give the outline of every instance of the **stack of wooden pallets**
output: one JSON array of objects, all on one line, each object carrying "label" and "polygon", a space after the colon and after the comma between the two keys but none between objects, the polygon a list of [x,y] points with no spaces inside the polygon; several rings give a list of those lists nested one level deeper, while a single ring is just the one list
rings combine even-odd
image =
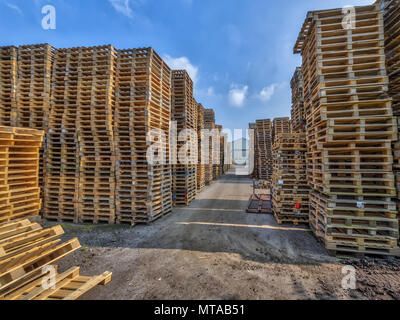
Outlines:
[{"label": "stack of wooden pallets", "polygon": [[[102,275],[91,277],[80,276],[79,267],[72,268],[62,273],[58,273],[57,263],[80,248],[79,242],[76,238],[62,243],[60,239],[64,232],[60,225],[45,230],[38,223],[33,223],[28,220],[20,220],[0,224],[0,300],[76,300],[97,285],[104,285],[110,282],[112,274],[106,271]],[[54,282],[49,281],[53,275]]]},{"label": "stack of wooden pallets", "polygon": [[115,107],[115,87],[117,52],[112,46],[96,47],[81,47],[78,68],[78,98],[79,110],[77,121],[78,138],[80,151],[79,196],[78,208],[80,221],[85,222],[97,223],[102,222],[115,223],[115,156],[113,130],[113,115]]},{"label": "stack of wooden pallets", "polygon": [[18,82],[16,98],[17,103],[16,108],[14,126],[41,130],[45,130],[44,142],[40,152],[40,162],[39,187],[44,188],[45,164],[44,157],[47,127],[48,123],[48,118],[51,106],[51,77],[53,58],[55,49],[48,44],[41,44],[37,45],[28,45],[18,47]]},{"label": "stack of wooden pallets", "polygon": [[356,7],[356,15],[355,28],[344,28],[342,23],[344,18],[342,9],[337,9],[309,12],[293,52],[303,54],[303,80],[307,121],[308,150],[310,165],[308,172],[308,181],[313,190],[310,197],[310,224],[314,232],[325,244],[328,250],[337,255],[360,255],[365,254],[396,255],[400,254],[397,242],[399,235],[396,206],[392,199],[396,194],[394,182],[391,142],[397,138],[397,124],[392,115],[391,99],[387,96],[388,80],[385,67],[383,17],[378,3],[370,6]]},{"label": "stack of wooden pallets", "polygon": [[262,120],[256,120],[256,137],[257,143],[256,147],[258,156],[257,162],[258,172],[258,179],[271,181],[272,175],[272,164],[273,166],[272,157],[273,135],[273,128],[272,123],[270,119],[266,119]]},{"label": "stack of wooden pallets", "polygon": [[205,165],[203,160],[202,162],[201,152],[202,132],[205,128],[204,115],[204,107],[200,104],[198,104],[197,124],[198,142],[198,155],[197,176],[197,189],[200,190],[204,188],[205,186]]},{"label": "stack of wooden pallets", "polygon": [[38,182],[39,166],[39,150],[41,146],[44,132],[33,129],[0,126],[1,160],[1,196],[0,223],[9,221],[15,219],[38,215],[41,207],[40,190]]},{"label": "stack of wooden pallets", "polygon": [[62,221],[70,221],[75,223],[79,222],[78,208],[79,186],[79,176],[80,160],[78,134],[77,130],[79,107],[78,97],[80,92],[79,71],[80,48],[71,48],[69,49],[59,49],[55,52],[52,76],[52,81],[51,108],[48,123],[47,138],[45,151],[46,169],[45,179],[44,202],[43,216],[48,219]]},{"label": "stack of wooden pallets", "polygon": [[117,74],[116,91],[116,99],[114,119],[114,135],[115,147],[116,169],[116,187],[115,191],[116,197],[116,218],[118,223],[129,223],[134,224],[135,210],[135,203],[132,199],[135,193],[135,151],[133,147],[135,145],[134,132],[134,105],[135,93],[134,89],[135,61],[135,49],[118,50]]},{"label": "stack of wooden pallets", "polygon": [[[385,38],[386,65],[389,78],[389,93],[393,100],[392,104],[394,115],[397,116],[398,123],[398,127],[400,127],[400,1],[396,0],[384,0],[383,3]],[[398,140],[393,143],[394,167],[394,172],[396,181],[397,195],[396,201],[397,203],[398,212],[400,212],[400,134]],[[400,213],[398,217],[400,221]]]},{"label": "stack of wooden pallets", "polygon": [[[135,152],[135,193],[133,199],[135,206],[135,216],[132,218],[135,223],[147,223],[171,212],[172,208],[172,187],[171,166],[169,160],[169,133],[171,114],[171,70],[152,48],[144,48],[142,49],[135,49],[134,62],[135,71],[132,81],[134,81],[134,96],[133,107],[134,127],[133,138],[135,143],[133,149]],[[148,164],[147,153],[148,148],[152,143],[146,139],[146,134],[151,130],[162,131],[165,135],[166,140],[161,142],[162,146],[165,151],[165,164]]]},{"label": "stack of wooden pallets", "polygon": [[292,132],[297,133],[302,133],[306,132],[306,116],[304,106],[304,98],[303,89],[302,74],[301,67],[297,67],[295,72],[291,80],[292,98],[291,121],[291,126]]},{"label": "stack of wooden pallets", "polygon": [[[172,121],[176,122],[178,136],[186,129],[186,136],[187,142],[177,140],[178,159],[172,168],[173,172],[173,202],[174,206],[186,206],[190,204],[195,197],[197,192],[196,171],[197,167],[198,153],[193,151],[197,150],[198,143],[197,134],[197,112],[198,106],[193,96],[193,82],[186,70],[172,70]],[[183,159],[183,151],[186,151]]]},{"label": "stack of wooden pallets", "polygon": [[16,106],[17,81],[18,77],[18,62],[17,64],[18,51],[17,47],[11,46],[5,47],[0,47],[0,116],[0,125],[7,126],[15,126]]},{"label": "stack of wooden pallets", "polygon": [[298,133],[290,133],[282,134],[276,135],[273,150],[273,157],[274,161],[271,187],[272,201],[272,206],[275,218],[279,224],[288,222],[296,224],[301,223],[308,223],[309,209],[309,198],[310,188],[307,183],[306,160],[307,143],[306,138],[306,134]]},{"label": "stack of wooden pallets", "polygon": [[221,152],[223,149],[222,126],[220,125],[216,125],[215,128],[217,129],[219,133],[219,137],[218,142],[219,146],[218,147],[216,146],[213,150],[213,160],[214,158],[213,167],[213,179],[216,180],[220,179],[222,175],[223,165],[223,153]]},{"label": "stack of wooden pallets", "polygon": [[275,118],[273,121],[273,136],[274,138],[278,136],[281,133],[290,133],[291,131],[291,122],[289,117],[284,117],[282,118]]},{"label": "stack of wooden pallets", "polygon": [[249,123],[249,130],[253,130],[254,136],[254,169],[252,174],[252,178],[257,178],[258,174],[258,161],[259,157],[258,150],[257,131],[257,127],[256,123]]},{"label": "stack of wooden pallets", "polygon": [[[214,161],[212,149],[212,146],[213,142],[211,137],[209,140],[209,159],[208,164],[205,164],[205,184],[208,185],[213,181],[213,163]],[[205,129],[209,130],[210,134],[212,130],[215,130],[215,113],[213,109],[205,109],[204,112],[204,119]]]}]

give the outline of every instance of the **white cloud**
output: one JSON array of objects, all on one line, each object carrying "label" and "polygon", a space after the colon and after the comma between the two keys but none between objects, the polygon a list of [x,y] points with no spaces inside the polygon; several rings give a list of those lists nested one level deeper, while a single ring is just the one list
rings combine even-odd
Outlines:
[{"label": "white cloud", "polygon": [[130,6],[130,0],[109,0],[109,1],[116,11],[130,18],[133,18],[133,12]]},{"label": "white cloud", "polygon": [[22,15],[23,14],[22,11],[17,5],[6,2],[5,3],[10,9],[15,10],[18,14]]},{"label": "white cloud", "polygon": [[187,57],[174,58],[166,54],[163,58],[169,67],[174,70],[186,70],[193,81],[195,85],[198,79],[198,67],[194,66]]},{"label": "white cloud", "polygon": [[264,102],[266,102],[270,100],[274,94],[277,86],[277,84],[272,84],[268,86],[263,88],[258,95],[258,98]]},{"label": "white cloud", "polygon": [[234,107],[238,107],[238,108],[242,107],[246,99],[248,93],[248,89],[249,89],[247,85],[240,85],[232,84],[228,96],[230,105]]}]

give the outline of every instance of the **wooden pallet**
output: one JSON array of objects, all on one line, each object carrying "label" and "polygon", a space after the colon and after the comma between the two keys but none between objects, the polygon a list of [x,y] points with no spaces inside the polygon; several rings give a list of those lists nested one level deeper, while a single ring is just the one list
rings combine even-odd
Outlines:
[{"label": "wooden pallet", "polygon": [[106,272],[98,277],[84,277],[79,275],[79,268],[75,267],[62,274],[56,274],[55,288],[48,289],[42,286],[43,280],[48,275],[42,272],[43,268],[48,267],[53,267],[56,272],[57,268],[55,263],[72,253],[80,248],[79,242],[76,238],[60,244],[60,238],[64,232],[60,225],[47,229],[43,229],[39,224],[30,222],[29,220],[20,220],[6,223],[0,224],[0,300],[49,300],[59,299],[74,300],[78,298],[98,284],[106,285],[111,279],[111,272]]}]

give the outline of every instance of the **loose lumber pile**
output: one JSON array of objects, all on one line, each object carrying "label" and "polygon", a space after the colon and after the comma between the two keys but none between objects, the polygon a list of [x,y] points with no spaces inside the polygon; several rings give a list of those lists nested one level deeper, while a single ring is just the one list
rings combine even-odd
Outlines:
[{"label": "loose lumber pile", "polygon": [[18,79],[18,65],[17,61],[18,55],[18,51],[17,47],[11,46],[5,47],[0,47],[0,125],[5,126],[15,126],[16,106],[17,81]]},{"label": "loose lumber pile", "polygon": [[273,135],[273,128],[272,123],[270,119],[265,119],[263,120],[256,120],[256,137],[257,144],[255,147],[257,150],[258,160],[257,158],[258,175],[258,179],[271,181],[272,175],[272,157]]},{"label": "loose lumber pile", "polygon": [[41,146],[44,132],[33,129],[0,126],[1,160],[1,196],[0,223],[16,219],[38,215],[41,207],[40,190],[38,182],[39,166],[39,150]]},{"label": "loose lumber pile", "polygon": [[285,117],[281,118],[275,118],[273,121],[273,135],[274,139],[281,133],[290,133],[291,131],[291,122],[289,117]]},{"label": "loose lumber pile", "polygon": [[92,277],[80,276],[79,267],[72,268],[62,273],[58,273],[58,268],[55,264],[81,247],[77,238],[61,243],[60,238],[64,232],[61,226],[44,229],[37,223],[33,223],[26,219],[0,224],[0,300],[75,300],[96,286],[106,284],[111,281],[112,272],[105,272],[101,275]]},{"label": "loose lumber pile", "polygon": [[198,105],[193,96],[193,82],[186,70],[172,70],[172,121],[176,122],[178,137],[185,129],[187,142],[178,140],[177,147],[179,157],[174,165],[173,163],[173,202],[174,206],[186,206],[190,204],[196,196],[197,190],[196,174],[198,157],[198,152],[195,152],[198,145],[197,130],[197,113]]},{"label": "loose lumber pile", "polygon": [[[394,115],[398,117],[398,129],[400,126],[400,1],[396,0],[384,0],[383,3],[384,25],[385,33],[385,43],[386,65],[389,78],[389,93],[392,99],[393,99],[392,104]],[[400,134],[397,141],[392,144],[394,160],[394,171],[396,183],[397,195],[396,200],[398,213],[400,210]],[[400,212],[398,218],[400,221]]]},{"label": "loose lumber pile", "polygon": [[306,160],[307,145],[306,134],[298,133],[281,133],[276,136],[273,148],[273,171],[271,187],[272,201],[272,205],[275,218],[279,224],[290,222],[296,225],[299,223],[308,223],[309,209],[309,198],[310,188],[307,183]]},{"label": "loose lumber pile", "polygon": [[370,6],[356,7],[355,29],[343,28],[343,16],[342,9],[338,9],[309,12],[294,49],[294,53],[301,53],[303,57],[302,70],[307,120],[308,157],[310,162],[308,170],[308,181],[313,190],[310,197],[310,224],[316,236],[323,241],[332,254],[341,255],[361,255],[365,254],[394,255],[400,254],[397,244],[399,233],[396,206],[392,199],[396,194],[393,171],[393,162],[391,146],[392,141],[397,139],[397,124],[392,112],[391,100],[388,96],[388,79],[385,67],[383,17],[378,3]]},{"label": "loose lumber pile", "polygon": [[[213,140],[210,136],[209,141],[209,147],[208,162],[207,164],[204,160],[205,166],[205,185],[210,185],[213,180],[213,163],[214,161],[212,149],[213,144]],[[204,122],[205,128],[207,131],[208,129],[211,134],[212,130],[216,130],[215,119],[215,113],[213,109],[205,109],[204,112]]]},{"label": "loose lumber pile", "polygon": [[198,107],[197,112],[197,122],[198,144],[198,155],[197,176],[197,190],[202,190],[205,186],[205,171],[206,167],[202,158],[201,150],[202,144],[201,146],[202,138],[202,132],[205,128],[204,113],[205,109],[204,108],[200,103],[196,106]]},{"label": "loose lumber pile", "polygon": [[304,98],[303,87],[302,74],[301,67],[297,67],[295,72],[291,80],[292,98],[291,121],[291,126],[292,132],[297,133],[302,133],[306,132],[306,116],[304,106]]}]

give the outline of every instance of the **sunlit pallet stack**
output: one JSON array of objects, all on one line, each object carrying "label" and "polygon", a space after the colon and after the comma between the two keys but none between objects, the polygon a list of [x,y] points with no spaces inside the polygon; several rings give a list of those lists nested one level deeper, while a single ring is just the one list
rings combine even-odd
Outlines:
[{"label": "sunlit pallet stack", "polygon": [[365,254],[396,255],[400,254],[397,244],[399,234],[396,207],[392,199],[396,194],[393,171],[393,160],[391,146],[392,141],[397,139],[397,124],[392,112],[391,101],[387,94],[388,88],[388,79],[385,66],[383,17],[378,3],[370,6],[356,7],[356,15],[355,28],[344,28],[342,9],[309,12],[293,52],[302,54],[303,58],[302,68],[307,122],[308,156],[309,156],[308,181],[313,190],[310,199],[310,224],[316,236],[324,242],[328,250],[337,255],[360,255]]},{"label": "sunlit pallet stack", "polygon": [[197,176],[197,189],[200,190],[204,188],[205,186],[205,165],[203,160],[202,162],[201,150],[202,134],[202,130],[206,129],[205,128],[204,115],[204,107],[200,104],[198,104],[197,124],[198,142],[198,155]]},{"label": "sunlit pallet stack", "polygon": [[18,69],[17,56],[18,58],[18,51],[17,47],[11,46],[5,47],[0,47],[0,125],[7,126],[15,126],[16,108],[16,95],[17,91]]},{"label": "sunlit pallet stack", "polygon": [[256,147],[258,156],[257,162],[258,172],[258,179],[271,181],[272,175],[272,164],[273,166],[272,158],[273,136],[273,128],[272,123],[270,119],[266,119],[262,120],[256,120],[256,137],[257,143]]},{"label": "sunlit pallet stack", "polygon": [[125,50],[118,50],[116,90],[115,96],[114,129],[114,133],[116,169],[116,187],[115,191],[116,197],[115,201],[116,205],[116,221],[119,223],[129,223],[134,224],[135,210],[135,202],[131,201],[135,193],[135,151],[133,147],[135,144],[134,133],[134,108],[135,90],[134,86],[135,64],[135,49],[127,49]]},{"label": "sunlit pallet stack", "polygon": [[80,221],[85,222],[97,223],[102,222],[115,223],[115,155],[113,131],[113,115],[115,107],[115,88],[117,53],[113,46],[102,46],[100,47],[81,47],[78,71],[78,97],[79,111],[77,119],[77,125],[80,154],[79,193],[79,200],[78,207]]},{"label": "sunlit pallet stack", "polygon": [[275,118],[273,121],[273,134],[274,138],[278,136],[281,133],[290,133],[291,131],[291,122],[289,117],[284,117],[282,118]]},{"label": "sunlit pallet stack", "polygon": [[50,44],[40,44],[38,45],[27,45],[18,47],[18,82],[16,98],[15,126],[20,127],[36,129],[41,130],[45,130],[44,144],[40,151],[40,163],[39,186],[43,189],[45,172],[44,165],[44,157],[46,136],[48,121],[51,105],[51,77],[53,58],[55,49]]},{"label": "sunlit pallet stack", "polygon": [[254,136],[254,168],[253,172],[251,176],[255,179],[258,175],[258,161],[259,157],[258,150],[257,131],[257,127],[256,123],[249,123],[249,129],[252,130],[253,130]]},{"label": "sunlit pallet stack", "polygon": [[1,195],[0,224],[14,219],[20,219],[26,217],[37,216],[41,207],[40,190],[38,182],[39,166],[39,150],[42,144],[44,132],[33,129],[0,126],[1,158],[1,184],[0,182]]},{"label": "sunlit pallet stack", "polygon": [[[188,142],[178,140],[177,145],[178,156],[177,163],[172,166],[173,174],[173,202],[174,206],[186,206],[190,204],[196,196],[197,190],[196,174],[198,153],[193,150],[198,147],[197,132],[197,112],[198,106],[193,96],[193,82],[186,70],[172,70],[172,121],[175,121],[177,126],[177,135],[181,134],[183,130],[188,130],[186,134]],[[187,148],[184,157],[183,155],[182,148]]]},{"label": "sunlit pallet stack", "polygon": [[291,121],[291,126],[292,132],[297,133],[302,133],[306,132],[306,116],[304,106],[304,96],[303,89],[302,74],[301,67],[297,67],[295,72],[291,80],[292,98]]},{"label": "sunlit pallet stack", "polygon": [[79,168],[80,162],[78,134],[77,129],[79,108],[78,99],[80,82],[78,82],[79,76],[79,72],[80,48],[73,48],[69,49],[58,49],[55,53],[52,74],[51,110],[48,120],[48,127],[46,145],[46,165],[45,186],[44,195],[45,193],[43,214],[45,218],[55,220],[62,221],[79,222],[78,206],[79,188]]},{"label": "sunlit pallet stack", "polygon": [[[212,146],[213,142],[211,138],[209,140],[209,147],[208,164],[205,164],[205,185],[209,185],[213,180],[213,163],[214,159],[213,157]],[[210,134],[212,130],[215,130],[215,113],[213,109],[205,109],[204,112],[204,119],[205,129],[209,130]]]},{"label": "sunlit pallet stack", "polygon": [[273,150],[273,155],[274,161],[271,187],[272,201],[272,206],[275,218],[279,224],[290,222],[294,224],[303,223],[308,223],[309,219],[309,198],[310,188],[307,183],[306,162],[306,155],[307,147],[306,134],[296,133],[288,133],[286,134],[278,134],[275,138]]},{"label": "sunlit pallet stack", "polygon": [[[135,95],[133,102],[134,129],[133,133],[135,157],[135,193],[133,200],[135,203],[135,215],[133,218],[135,223],[145,223],[150,222],[172,211],[172,185],[171,166],[169,160],[169,134],[171,114],[171,70],[152,48],[144,48],[142,49],[135,49],[135,69],[133,81]],[[147,155],[148,148],[152,143],[146,139],[146,134],[151,130],[160,130],[164,132],[166,140],[160,146],[164,147],[166,163],[158,163],[152,164],[148,162]]]},{"label": "sunlit pallet stack", "polygon": [[213,160],[214,158],[213,167],[213,179],[216,180],[220,179],[222,175],[223,167],[223,152],[221,155],[221,151],[223,147],[222,129],[222,125],[217,125],[215,126],[219,133],[218,147],[213,148]]},{"label": "sunlit pallet stack", "polygon": [[[81,247],[77,238],[61,243],[60,238],[64,232],[61,226],[44,229],[37,223],[33,223],[27,220],[11,221],[0,225],[0,300],[75,300],[98,285],[104,285],[111,281],[112,272],[105,272],[101,275],[91,277],[81,276],[79,267],[74,267],[62,273],[59,273],[57,263],[62,259],[75,252]],[[49,283],[49,278],[54,275],[54,285],[49,286],[43,285]]]},{"label": "sunlit pallet stack", "polygon": [[[383,3],[384,22],[385,36],[385,43],[386,63],[389,80],[389,93],[392,99],[393,99],[392,104],[394,115],[398,117],[398,127],[400,127],[400,1],[396,0],[384,0]],[[400,136],[397,141],[393,143],[394,167],[394,172],[396,180],[397,196],[396,200],[398,211],[400,212]],[[400,213],[398,216],[400,221]]]}]

